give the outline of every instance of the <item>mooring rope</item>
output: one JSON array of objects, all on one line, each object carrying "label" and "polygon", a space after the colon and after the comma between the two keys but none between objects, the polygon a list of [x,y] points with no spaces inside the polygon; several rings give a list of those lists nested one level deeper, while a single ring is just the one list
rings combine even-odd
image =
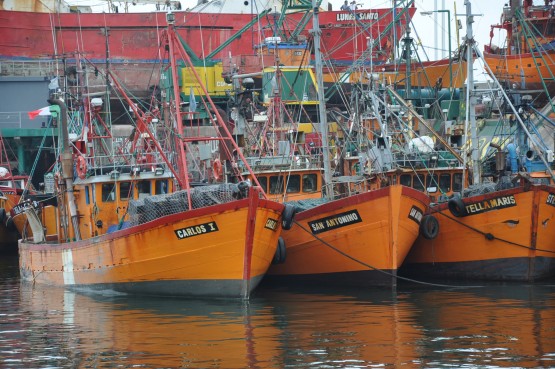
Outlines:
[{"label": "mooring rope", "polygon": [[326,246],[330,248],[345,257],[368,268],[379,272],[394,278],[402,280],[419,284],[437,287],[456,288],[482,288],[486,286],[477,285],[475,286],[469,285],[454,285],[440,284],[428,282],[421,281],[397,275],[380,269],[362,261],[340,250],[326,241],[311,232],[300,224],[298,221],[294,220],[295,224]]},{"label": "mooring rope", "polygon": [[439,214],[451,220],[456,222],[465,227],[482,235],[487,239],[491,241],[496,240],[512,245],[530,250],[543,252],[547,253],[551,253],[555,254],[555,251],[537,248],[535,248],[504,239],[497,237],[491,233],[482,231],[474,227],[464,223],[456,218],[457,217],[452,217],[446,214],[440,210],[435,211],[430,214]]}]

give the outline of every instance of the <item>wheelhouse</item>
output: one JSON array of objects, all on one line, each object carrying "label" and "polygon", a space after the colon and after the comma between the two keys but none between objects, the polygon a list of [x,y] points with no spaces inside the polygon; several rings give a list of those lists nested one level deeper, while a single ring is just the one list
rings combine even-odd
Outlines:
[{"label": "wheelhouse", "polygon": [[312,198],[321,198],[322,178],[320,170],[296,170],[294,171],[288,171],[278,172],[272,171],[256,173],[257,180],[264,191],[270,199],[278,201],[291,201]]},{"label": "wheelhouse", "polygon": [[159,173],[151,172],[142,172],[138,175],[127,173],[119,173],[115,171],[105,175],[99,175],[81,180],[76,180],[75,186],[78,190],[74,193],[77,206],[81,213],[80,231],[84,238],[98,236],[122,228],[126,220],[130,200],[139,200],[152,195],[158,195],[171,193],[175,191],[173,176],[168,172]]}]

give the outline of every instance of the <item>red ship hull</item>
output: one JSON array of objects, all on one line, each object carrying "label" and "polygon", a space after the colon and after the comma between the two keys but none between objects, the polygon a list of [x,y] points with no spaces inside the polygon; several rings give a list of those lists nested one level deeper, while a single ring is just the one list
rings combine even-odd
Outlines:
[{"label": "red ship hull", "polygon": [[[97,63],[105,62],[108,54],[111,63],[122,64],[153,63],[165,57],[159,53],[159,41],[162,30],[166,23],[164,12],[143,13],[63,13],[59,14],[0,10],[0,33],[2,37],[0,44],[0,58],[11,60],[50,60],[63,56],[72,60],[77,53]],[[406,21],[412,17],[416,9],[410,6],[405,12],[410,17],[402,17],[396,28],[390,28],[386,35],[381,35],[392,23],[394,13],[398,14],[404,10],[387,8],[357,11],[358,21],[353,20],[353,15],[343,11],[322,11],[319,16],[322,32],[322,42],[326,59],[339,64],[352,63],[367,47],[368,38],[379,39],[381,44],[381,58],[388,58],[395,38],[399,38]],[[197,56],[208,55],[253,20],[253,14],[226,14],[175,12],[177,31]],[[213,57],[216,59],[253,53],[253,49],[267,37],[273,36],[273,27],[276,17],[270,13]],[[283,27],[292,31],[302,18],[302,13],[287,14]],[[308,37],[313,22],[309,22],[301,34]]]},{"label": "red ship hull", "polygon": [[[166,23],[164,12],[145,13],[65,13],[57,14],[10,11],[0,11],[0,28],[3,39],[0,45],[0,56],[4,58],[51,58],[55,55],[81,53],[94,60],[105,60],[107,43],[109,47],[110,59],[114,62],[145,62],[158,60],[159,36]],[[367,38],[382,39],[382,49],[391,49],[392,37],[400,37],[406,17],[385,37],[380,35],[392,22],[394,10],[389,8],[358,11],[359,21],[355,22],[351,14],[343,11],[322,11],[319,15],[322,32],[322,42],[326,47],[327,59],[339,62],[349,62],[366,49]],[[197,56],[207,55],[236,33],[255,18],[253,14],[223,14],[176,12],[176,25],[180,34]],[[260,44],[260,39],[273,36],[274,15],[270,14],[264,17],[248,31],[217,54],[216,58],[223,58],[229,55],[251,54],[255,45]],[[292,13],[287,16],[284,27],[292,31],[302,18],[302,13]],[[301,34],[308,36],[313,23],[309,22]],[[406,10],[412,19],[416,8],[412,7]],[[104,29],[109,29],[108,38]],[[403,9],[396,9],[396,15]]]}]

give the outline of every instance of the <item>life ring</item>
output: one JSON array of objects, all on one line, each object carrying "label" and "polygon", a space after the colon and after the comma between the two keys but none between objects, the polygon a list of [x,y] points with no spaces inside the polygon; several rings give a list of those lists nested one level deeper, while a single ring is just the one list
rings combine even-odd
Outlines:
[{"label": "life ring", "polygon": [[219,159],[215,159],[217,160],[214,160],[212,168],[213,170],[213,176],[216,181],[218,181],[222,178],[223,174],[223,167],[221,162]]},{"label": "life ring", "polygon": [[439,233],[439,223],[437,219],[432,215],[425,215],[421,221],[420,228],[420,232],[424,238],[431,240],[436,238]]},{"label": "life ring", "polygon": [[286,247],[285,242],[282,237],[279,237],[278,240],[276,251],[273,258],[272,263],[274,265],[278,264],[282,264],[285,262],[286,258]]},{"label": "life ring", "polygon": [[296,207],[294,205],[286,204],[284,210],[282,214],[282,228],[283,230],[287,230],[291,229],[293,223],[294,217],[297,211]]},{"label": "life ring", "polygon": [[461,198],[455,197],[457,198],[453,198],[448,201],[448,207],[451,213],[456,217],[463,217],[467,215],[467,213],[465,205]]},{"label": "life ring", "polygon": [[77,160],[76,167],[77,174],[80,179],[84,179],[86,178],[87,170],[87,164],[85,158],[82,156],[78,156]]}]

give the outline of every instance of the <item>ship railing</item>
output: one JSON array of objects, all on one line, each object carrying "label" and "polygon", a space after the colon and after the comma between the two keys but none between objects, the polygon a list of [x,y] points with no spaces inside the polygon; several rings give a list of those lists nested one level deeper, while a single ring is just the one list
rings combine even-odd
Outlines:
[{"label": "ship railing", "polygon": [[27,111],[6,111],[4,112],[0,112],[0,129],[29,129],[50,128],[51,117],[47,116],[39,116],[34,121],[30,121]]},{"label": "ship railing", "polygon": [[[282,171],[304,169],[314,169],[318,170],[322,168],[322,164],[321,157],[317,155],[297,155],[293,156],[271,156],[249,157],[245,158],[254,172],[266,171]],[[245,169],[243,164],[239,162],[239,166],[242,170]]]},{"label": "ship railing", "polygon": [[22,121],[23,113],[25,112],[0,112],[0,129],[11,128],[22,128]]},{"label": "ship railing", "polygon": [[50,77],[57,74],[58,64],[55,60],[35,60],[31,61],[15,60],[0,60],[0,75],[7,76],[46,76]]},{"label": "ship railing", "polygon": [[[164,172],[167,168],[167,163],[162,159],[160,155],[152,154],[147,154],[149,158],[149,161],[140,160],[141,156],[132,153],[126,154],[120,154],[114,155],[96,155],[93,157],[85,157],[87,164],[87,172],[90,174],[94,174],[98,175],[111,173],[113,171],[120,173],[155,172],[162,170]],[[173,157],[173,153],[166,153],[167,157],[171,160]]]},{"label": "ship railing", "polygon": [[416,169],[431,168],[442,168],[449,167],[447,168],[457,167],[459,164],[457,159],[449,151],[436,151],[429,153],[422,153],[418,152],[410,153],[394,153],[394,160],[397,166]]}]

